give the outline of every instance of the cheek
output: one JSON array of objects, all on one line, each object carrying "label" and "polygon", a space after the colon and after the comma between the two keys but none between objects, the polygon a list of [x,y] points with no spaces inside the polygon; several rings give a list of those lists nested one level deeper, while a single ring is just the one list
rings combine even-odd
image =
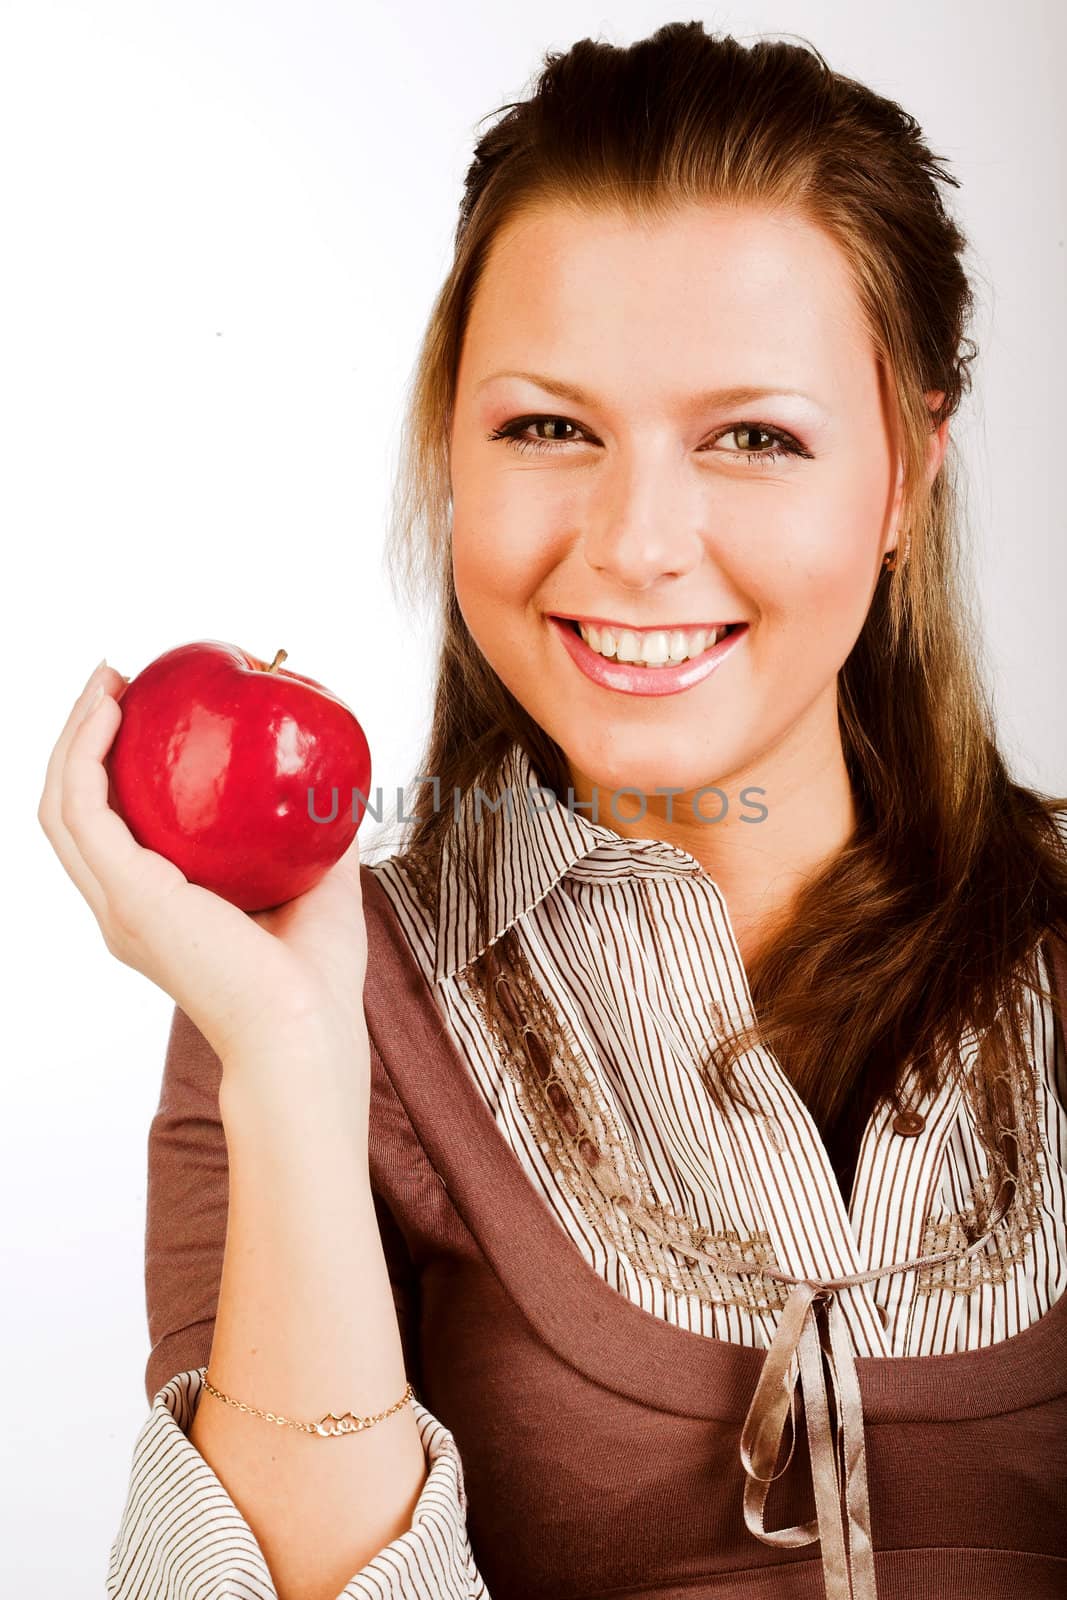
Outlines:
[{"label": "cheek", "polygon": [[869,608],[875,560],[882,527],[883,505],[872,492],[870,478],[858,473],[832,494],[822,494],[807,508],[793,508],[788,525],[780,530],[779,551],[788,553],[775,565],[773,582],[767,583],[767,571],[751,571],[751,585],[762,615],[774,623],[773,634],[791,649],[802,649],[801,660],[842,663],[851,650]]},{"label": "cheek", "polygon": [[529,653],[524,623],[538,586],[540,567],[533,553],[512,530],[488,519],[468,522],[456,516],[453,527],[452,550],[453,578],[458,604],[472,638],[498,674],[508,683],[515,660]]},{"label": "cheek", "polygon": [[494,586],[495,549],[493,541],[485,536],[457,512],[453,520],[452,541],[452,562],[454,583],[461,606],[465,609],[469,598],[473,600],[487,588],[491,591]]},{"label": "cheek", "polygon": [[507,608],[524,607],[537,592],[560,555],[544,513],[517,494],[485,493],[455,504],[452,540],[453,575],[461,608],[483,606],[490,626],[489,607],[499,608],[502,625],[513,625],[514,615],[506,617]]},{"label": "cheek", "polygon": [[499,597],[506,589],[510,557],[507,540],[502,536],[499,518],[485,495],[468,493],[454,497],[452,547],[453,576],[458,598],[464,613]]}]

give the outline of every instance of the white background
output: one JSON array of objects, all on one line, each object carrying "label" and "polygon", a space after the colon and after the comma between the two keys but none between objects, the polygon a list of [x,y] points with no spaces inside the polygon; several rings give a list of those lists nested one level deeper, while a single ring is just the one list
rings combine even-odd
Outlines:
[{"label": "white background", "polygon": [[695,10],[660,4],[390,4],[365,0],[97,0],[0,3],[0,524],[4,532],[5,773],[1,799],[8,868],[3,1128],[4,1302],[0,1588],[27,1600],[103,1595],[108,1550],[122,1512],[133,1441],[146,1416],[143,1242],[147,1129],[156,1104],[171,1000],[108,955],[91,914],[54,857],[35,816],[48,753],[85,678],[102,655],[131,677],[166,647],[202,636],[229,640],[325,682],[358,711],[387,800],[412,778],[428,713],[432,658],[418,619],[397,609],[381,561],[405,388],[428,312],[450,257],[456,208],[480,117],[527,92],[543,54],[591,34],[624,45],[664,22],[700,16],[709,29],[803,33],[839,69],[903,103],[964,184],[949,197],[970,237],[978,303],[975,393],[953,426],[969,470],[968,515],[988,665],[1006,750],[1015,775],[1048,791],[1067,793],[1067,733],[1057,692],[1064,678],[1065,522],[1060,490],[1063,455],[1064,122],[1057,95],[1067,10],[1055,0],[1014,0],[1012,7],[919,0],[870,7],[848,0]]}]

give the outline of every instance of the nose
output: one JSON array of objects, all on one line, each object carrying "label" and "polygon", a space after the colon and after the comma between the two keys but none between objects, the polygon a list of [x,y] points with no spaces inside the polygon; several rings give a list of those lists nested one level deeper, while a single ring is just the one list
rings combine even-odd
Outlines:
[{"label": "nose", "polygon": [[620,463],[609,485],[607,475],[600,480],[594,500],[586,509],[583,553],[592,570],[621,588],[641,590],[656,584],[659,580],[684,576],[700,563],[705,550],[692,497],[677,483],[673,483],[661,460],[657,465],[631,463],[628,469]]}]

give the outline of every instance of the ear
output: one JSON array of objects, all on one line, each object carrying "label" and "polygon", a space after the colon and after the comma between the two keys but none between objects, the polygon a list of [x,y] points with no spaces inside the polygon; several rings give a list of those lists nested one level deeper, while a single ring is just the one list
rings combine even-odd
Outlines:
[{"label": "ear", "polygon": [[[927,485],[932,484],[941,466],[947,446],[950,419],[946,417],[936,428],[931,429],[927,452]],[[904,466],[902,458],[899,463],[889,524],[882,550],[882,555],[896,548],[897,542],[897,530],[903,495]],[[926,391],[925,396],[928,407],[934,412],[944,399],[944,391]]]},{"label": "ear", "polygon": [[[946,417],[937,427],[931,430],[927,458],[927,482],[931,485],[941,467],[948,442],[950,418]],[[924,395],[928,405],[932,411],[940,406],[944,398],[944,391],[929,391]]]}]

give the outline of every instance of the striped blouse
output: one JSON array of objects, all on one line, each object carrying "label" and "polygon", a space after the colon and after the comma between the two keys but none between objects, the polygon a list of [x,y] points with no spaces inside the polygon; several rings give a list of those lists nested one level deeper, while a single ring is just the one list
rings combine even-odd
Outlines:
[{"label": "striped blouse", "polygon": [[[757,1045],[741,1056],[737,1071],[751,1108],[715,1109],[698,1068],[712,1026],[735,1028],[753,1017],[746,975],[722,892],[693,855],[663,841],[628,838],[553,800],[517,743],[508,752],[490,805],[459,797],[457,826],[491,828],[491,941],[513,926],[524,958],[578,1052],[587,1081],[645,1190],[704,1244],[761,1240],[780,1269],[814,1279],[843,1277],[965,1242],[963,1226],[990,1170],[959,1078],[911,1103],[908,1117],[879,1106],[863,1130],[847,1204],[815,1122],[771,1051]],[[562,1179],[551,1148],[525,1109],[519,1078],[509,1069],[463,974],[482,949],[446,851],[436,916],[426,907],[395,857],[373,867],[502,1135],[569,1240],[612,1287],[648,1312],[703,1336],[764,1348],[771,1344],[780,1310],[718,1293],[701,1267],[683,1269],[670,1247],[628,1249],[627,1237]],[[1029,1205],[998,1254],[971,1256],[968,1280],[915,1269],[856,1285],[838,1294],[857,1356],[923,1356],[978,1348],[1012,1336],[1042,1316],[1063,1290],[1067,1271],[1067,1073],[1050,1004],[1030,997],[1026,1025],[1038,1073]],[[178,1374],[160,1390],[135,1445],[127,1504],[111,1554],[107,1593],[116,1600],[218,1600],[275,1593],[249,1525],[187,1436],[201,1391],[202,1368]],[[429,1472],[410,1528],[350,1579],[338,1600],[469,1599],[486,1594],[466,1536],[462,1464],[450,1430],[415,1402]],[[964,1066],[973,1062],[977,1041],[962,1040]]]}]

